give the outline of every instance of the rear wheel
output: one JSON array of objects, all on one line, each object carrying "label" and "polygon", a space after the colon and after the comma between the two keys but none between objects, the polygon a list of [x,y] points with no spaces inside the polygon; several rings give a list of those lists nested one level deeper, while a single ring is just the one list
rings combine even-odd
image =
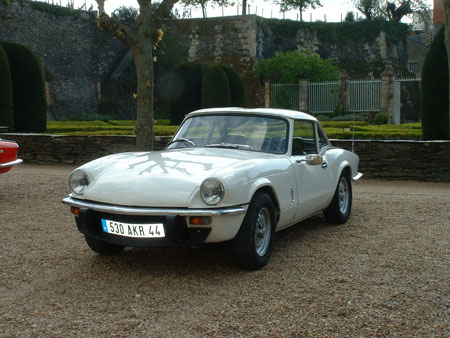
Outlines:
[{"label": "rear wheel", "polygon": [[276,223],[275,210],[274,204],[270,196],[264,193],[256,193],[250,204],[240,229],[238,233],[232,242],[233,251],[236,263],[241,266],[248,269],[255,270],[259,269],[265,266],[269,260],[273,249]]},{"label": "rear wheel", "polygon": [[85,238],[86,242],[90,249],[99,254],[104,255],[112,255],[116,254],[120,252],[124,249],[124,246],[109,243],[101,241],[95,238],[85,235]]},{"label": "rear wheel", "polygon": [[350,176],[348,171],[344,171],[341,175],[334,195],[332,200],[329,206],[324,210],[324,214],[327,221],[332,224],[342,224],[346,223],[349,218],[351,213],[352,201],[352,188]]}]

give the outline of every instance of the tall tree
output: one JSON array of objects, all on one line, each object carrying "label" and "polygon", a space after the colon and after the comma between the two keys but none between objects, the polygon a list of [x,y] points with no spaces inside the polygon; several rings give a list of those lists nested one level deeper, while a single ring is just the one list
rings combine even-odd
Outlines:
[{"label": "tall tree", "polygon": [[154,106],[153,108],[154,94],[154,79],[153,72],[154,52],[159,42],[163,37],[162,26],[163,20],[169,16],[174,5],[179,0],[163,0],[155,10],[152,10],[151,0],[138,0],[140,10],[138,16],[137,25],[135,28],[121,22],[116,18],[112,18],[105,13],[104,6],[105,0],[96,0],[99,8],[99,26],[110,31],[114,36],[118,38],[130,48],[133,54],[136,68],[137,80],[137,120],[135,129],[136,133],[136,146],[137,150],[152,150],[153,146]]},{"label": "tall tree", "polygon": [[280,9],[283,13],[284,12],[294,9],[294,10],[298,10],[300,15],[300,21],[303,21],[303,11],[308,8],[310,7],[314,9],[322,6],[320,2],[320,0],[279,0],[275,2],[280,5]]},{"label": "tall tree", "polygon": [[422,0],[393,0],[391,1],[387,1],[380,5],[380,11],[384,17],[390,21],[400,22],[403,17],[408,16],[412,14],[417,14],[420,16],[423,11],[427,12],[428,7],[426,3]]},{"label": "tall tree", "polygon": [[353,0],[354,4],[356,9],[357,9],[365,16],[367,20],[373,20],[380,16],[380,8],[381,0]]},{"label": "tall tree", "polygon": [[224,7],[228,6],[233,5],[233,2],[229,0],[181,0],[181,3],[185,6],[191,6],[196,8],[201,7],[202,11],[203,18],[206,18],[207,16],[206,8],[208,4],[215,4],[219,6],[220,7]]}]

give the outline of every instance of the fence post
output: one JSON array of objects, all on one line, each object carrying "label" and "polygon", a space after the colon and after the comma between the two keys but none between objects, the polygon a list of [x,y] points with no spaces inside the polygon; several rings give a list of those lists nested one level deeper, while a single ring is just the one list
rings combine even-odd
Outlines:
[{"label": "fence post", "polygon": [[394,104],[394,74],[392,66],[388,65],[385,70],[382,74],[382,92],[381,103],[382,109],[386,114],[388,118],[388,123],[393,125],[394,121],[394,113],[395,109]]},{"label": "fence post", "polygon": [[271,89],[270,82],[265,81],[265,108],[270,108],[271,102]]},{"label": "fence post", "polygon": [[339,80],[339,102],[338,104],[342,112],[349,112],[350,105],[349,94],[349,84],[348,75],[347,73],[344,69],[341,73]]},{"label": "fence post", "polygon": [[299,83],[299,105],[298,110],[307,113],[309,112],[309,88],[310,80],[300,80]]}]

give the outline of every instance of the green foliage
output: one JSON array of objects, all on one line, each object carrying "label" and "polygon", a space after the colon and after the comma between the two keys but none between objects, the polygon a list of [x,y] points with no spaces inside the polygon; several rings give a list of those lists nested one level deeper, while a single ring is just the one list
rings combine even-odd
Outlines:
[{"label": "green foliage", "polygon": [[230,106],[235,107],[245,107],[246,98],[245,97],[245,87],[244,82],[242,78],[236,70],[231,67],[221,64],[220,66],[227,76],[230,90]]},{"label": "green foliage", "polygon": [[[94,121],[49,121],[47,124],[46,134],[85,136],[94,135],[135,135],[134,129],[136,121],[130,120],[119,120],[101,121],[98,120]],[[169,136],[174,134],[178,128],[178,126],[167,125],[167,121],[156,120],[154,128],[155,136]]]},{"label": "green foliage", "polygon": [[272,82],[285,83],[296,83],[301,79],[308,79],[315,82],[320,81],[331,81],[339,79],[339,71],[337,67],[333,65],[330,60],[321,59],[320,56],[312,52],[300,53],[296,51],[291,51],[289,52],[281,53],[274,57],[269,59],[265,59],[256,65],[256,73],[261,77]]},{"label": "green foliage", "polygon": [[388,116],[386,114],[382,113],[378,113],[375,117],[375,124],[379,125],[386,124],[387,124],[388,120]]},{"label": "green foliage", "polygon": [[42,132],[46,130],[47,106],[45,96],[44,84],[40,65],[36,57],[29,48],[19,44],[8,42],[1,43],[7,55],[10,67],[13,94],[14,116],[14,130],[17,132]]},{"label": "green foliage", "polygon": [[327,126],[327,122],[324,122],[323,124],[328,137],[332,139],[352,139],[353,137],[356,139],[392,140],[421,140],[421,127],[420,123],[405,124],[399,125],[384,125],[380,126],[370,125],[357,125],[355,121],[354,127],[351,123],[347,125],[342,125],[341,127],[333,126]]},{"label": "green foliage", "polygon": [[202,65],[202,108],[225,107],[230,106],[231,100],[230,88],[227,76],[222,68],[217,64],[210,63],[206,63]]},{"label": "green foliage", "polygon": [[[329,138],[344,139],[351,139],[354,133],[355,139],[393,139],[416,140],[421,139],[421,124],[417,123],[397,125],[384,125],[380,126],[370,125],[364,121],[331,121],[327,122],[321,122]],[[51,134],[84,136],[95,135],[134,135],[135,121],[129,120],[112,120],[108,121],[68,121],[64,122],[58,121],[49,121],[46,133]],[[154,130],[156,136],[169,136],[174,135],[179,126],[167,125],[168,120],[156,120]],[[277,126],[273,126],[272,132],[276,131]],[[249,133],[254,132],[250,128]]]},{"label": "green foliage", "polygon": [[426,140],[450,139],[449,120],[449,88],[448,59],[444,40],[446,35],[443,26],[435,37],[430,47],[424,62],[422,73],[421,111],[422,115],[423,137]]},{"label": "green foliage", "polygon": [[184,63],[174,69],[168,88],[170,107],[170,116],[171,124],[175,125],[180,123],[186,114],[192,111],[202,108],[237,106],[245,106],[245,92],[243,82],[239,74],[230,67],[218,64],[210,63]]},{"label": "green foliage", "polygon": [[185,63],[175,68],[171,78],[168,91],[170,95],[169,99],[170,105],[169,107],[171,124],[178,125],[183,119],[186,114],[201,107],[202,83],[202,63]]},{"label": "green foliage", "polygon": [[53,15],[58,18],[60,17],[77,16],[79,17],[83,12],[82,10],[78,10],[61,6],[49,4],[44,2],[38,1],[34,1],[20,0],[19,2],[25,3],[27,4],[32,8],[39,11]]},{"label": "green foliage", "polygon": [[8,57],[1,44],[0,45],[0,126],[7,126],[10,132],[14,132],[14,121],[13,106],[12,87]]},{"label": "green foliage", "polygon": [[363,121],[364,119],[364,117],[358,115],[352,114],[348,114],[346,115],[342,115],[333,117],[332,120],[333,121]]},{"label": "green foliage", "polygon": [[99,101],[98,106],[98,114],[105,117],[101,119],[103,120],[110,119],[116,119],[119,115],[119,107],[117,101],[113,98],[108,97],[104,97]]}]

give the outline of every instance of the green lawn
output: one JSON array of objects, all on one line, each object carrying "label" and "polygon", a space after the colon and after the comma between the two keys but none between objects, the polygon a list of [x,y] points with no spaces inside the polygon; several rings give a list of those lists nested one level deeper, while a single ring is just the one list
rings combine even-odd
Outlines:
[{"label": "green lawn", "polygon": [[[334,139],[350,139],[354,136],[357,139],[387,139],[420,140],[422,136],[421,123],[416,123],[397,125],[370,125],[366,122],[362,121],[328,121],[322,123],[329,138]],[[83,136],[94,135],[135,135],[134,131],[135,121],[123,120],[113,120],[109,121],[48,121],[46,134],[71,135]],[[168,119],[156,120],[154,131],[156,136],[170,136],[174,134],[179,126],[170,126]]]}]

